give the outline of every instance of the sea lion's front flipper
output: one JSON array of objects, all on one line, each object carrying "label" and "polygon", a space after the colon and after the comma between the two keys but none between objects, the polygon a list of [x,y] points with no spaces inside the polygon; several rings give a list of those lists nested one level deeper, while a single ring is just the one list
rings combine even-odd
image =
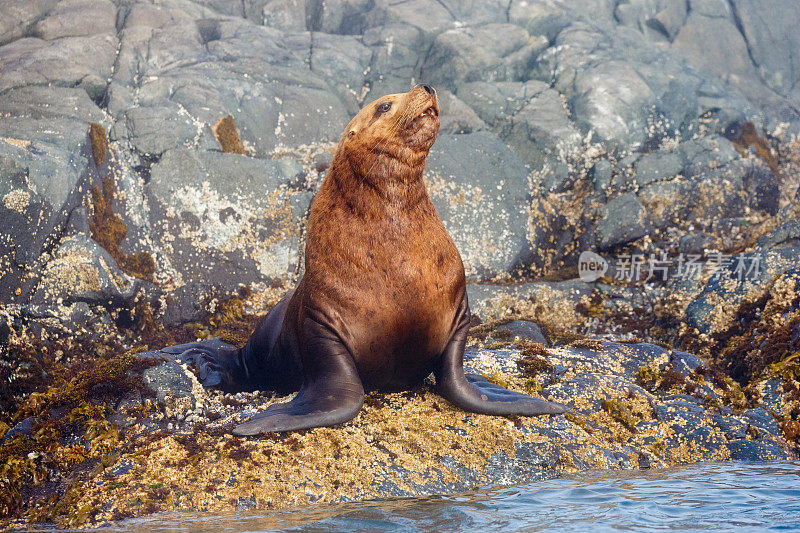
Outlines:
[{"label": "sea lion's front flipper", "polygon": [[442,396],[455,405],[467,411],[484,414],[533,416],[548,414],[562,414],[568,410],[562,405],[508,390],[498,385],[489,382],[483,378],[473,374],[465,375],[463,368],[463,355],[470,322],[470,314],[466,294],[456,316],[456,328],[434,371],[437,389]]},{"label": "sea lion's front flipper", "polygon": [[364,390],[352,356],[335,332],[316,321],[306,318],[304,322],[305,346],[306,354],[303,360],[304,382],[298,394],[289,402],[270,406],[263,412],[255,415],[234,428],[233,433],[240,436],[274,432],[288,431],[333,425],[345,422],[355,417],[361,409],[364,399]]}]

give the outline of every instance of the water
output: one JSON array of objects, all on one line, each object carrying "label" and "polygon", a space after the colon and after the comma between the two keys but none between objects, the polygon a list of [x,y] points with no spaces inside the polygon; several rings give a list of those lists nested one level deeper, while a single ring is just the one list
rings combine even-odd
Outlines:
[{"label": "water", "polygon": [[321,506],[271,513],[234,513],[222,516],[175,514],[155,516],[124,523],[114,530],[135,533],[198,531],[225,531],[229,532],[285,530],[303,532],[348,531],[583,531],[591,527],[593,533],[605,531],[763,530],[800,530],[800,462],[762,463],[725,462],[696,464],[672,469],[620,472],[586,472],[529,484],[494,488],[458,495],[396,499]]}]

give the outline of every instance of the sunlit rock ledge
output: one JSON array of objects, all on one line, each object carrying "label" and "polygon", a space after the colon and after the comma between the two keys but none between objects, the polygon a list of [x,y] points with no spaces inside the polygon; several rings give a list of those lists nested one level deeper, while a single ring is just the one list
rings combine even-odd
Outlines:
[{"label": "sunlit rock ledge", "polygon": [[[437,395],[429,384],[401,394],[369,393],[362,412],[352,421],[340,426],[241,439],[228,433],[229,425],[283,399],[260,393],[225,394],[203,389],[189,369],[170,359],[144,371],[144,381],[156,391],[156,398],[129,398],[121,402],[112,418],[124,432],[117,459],[83,487],[75,505],[89,509],[94,523],[171,509],[218,511],[248,508],[273,509],[317,503],[458,492],[495,484],[519,483],[586,469],[630,469],[660,467],[699,461],[784,459],[794,457],[776,419],[764,408],[736,409],[744,394],[729,378],[712,375],[697,356],[646,343],[617,343],[575,338],[550,338],[532,322],[514,321],[480,333],[467,352],[467,368],[503,385],[566,404],[572,409],[567,415],[532,418],[487,416],[462,412]],[[141,357],[160,356],[161,352],[144,352]]]}]

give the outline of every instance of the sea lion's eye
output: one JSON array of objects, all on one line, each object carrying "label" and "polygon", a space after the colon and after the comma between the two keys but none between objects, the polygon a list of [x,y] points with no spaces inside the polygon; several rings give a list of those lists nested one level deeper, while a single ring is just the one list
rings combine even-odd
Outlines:
[{"label": "sea lion's eye", "polygon": [[391,103],[389,102],[384,102],[378,107],[378,111],[382,113],[384,113],[388,112],[391,108]]}]

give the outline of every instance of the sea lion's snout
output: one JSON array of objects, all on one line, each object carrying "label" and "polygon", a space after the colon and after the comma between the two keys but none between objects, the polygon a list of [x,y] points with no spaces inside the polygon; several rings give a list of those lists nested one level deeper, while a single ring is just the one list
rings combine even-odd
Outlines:
[{"label": "sea lion's snout", "polygon": [[[417,84],[412,88],[410,96],[415,100],[419,100],[424,93],[426,101],[422,103],[423,108],[418,117],[423,117],[428,116],[435,117],[439,117],[439,110],[437,94],[433,86],[426,84]],[[428,101],[430,105],[425,105]]]},{"label": "sea lion's snout", "polygon": [[417,87],[420,87],[433,96],[436,96],[436,92],[434,88],[430,85],[426,84],[418,84]]}]

